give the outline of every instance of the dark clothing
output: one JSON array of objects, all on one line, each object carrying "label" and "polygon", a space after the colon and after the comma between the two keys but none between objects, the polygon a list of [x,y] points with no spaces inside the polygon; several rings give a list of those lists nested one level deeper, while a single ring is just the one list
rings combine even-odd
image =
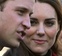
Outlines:
[{"label": "dark clothing", "polygon": [[[5,56],[40,56],[38,55],[37,55],[27,48],[27,47],[23,42],[19,43],[21,44],[18,48],[12,49],[8,51],[6,51],[8,52],[3,55]],[[56,56],[56,54],[54,54],[50,49],[47,54],[44,56]]]}]

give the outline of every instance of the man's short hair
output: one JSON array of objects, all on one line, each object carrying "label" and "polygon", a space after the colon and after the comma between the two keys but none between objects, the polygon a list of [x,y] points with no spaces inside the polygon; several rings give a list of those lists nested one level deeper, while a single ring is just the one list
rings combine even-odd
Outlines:
[{"label": "man's short hair", "polygon": [[0,5],[7,1],[8,0],[0,0]]},{"label": "man's short hair", "polygon": [[4,7],[4,3],[8,0],[0,0],[0,11],[2,11]]}]

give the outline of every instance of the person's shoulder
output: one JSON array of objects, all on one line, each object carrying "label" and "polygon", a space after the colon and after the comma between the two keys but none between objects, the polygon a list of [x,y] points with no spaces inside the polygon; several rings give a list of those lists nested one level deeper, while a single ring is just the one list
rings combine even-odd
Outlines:
[{"label": "person's shoulder", "polygon": [[5,47],[4,46],[0,52],[0,56],[2,56],[11,48]]},{"label": "person's shoulder", "polygon": [[3,56],[16,56],[16,48],[12,49],[11,48],[8,50],[7,51]]},{"label": "person's shoulder", "polygon": [[7,52],[2,56],[12,56],[12,52],[10,48],[8,51],[7,49]]}]

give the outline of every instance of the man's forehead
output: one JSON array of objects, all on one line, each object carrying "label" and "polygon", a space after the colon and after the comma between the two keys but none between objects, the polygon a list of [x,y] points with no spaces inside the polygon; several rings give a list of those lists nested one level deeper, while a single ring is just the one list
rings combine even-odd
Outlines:
[{"label": "man's forehead", "polygon": [[[23,1],[26,2],[26,1],[35,2],[35,0],[19,0],[19,1]],[[15,1],[15,0],[1,0],[1,1]],[[18,0],[17,1],[18,1]]]},{"label": "man's forehead", "polygon": [[35,0],[6,0],[9,2],[5,4],[9,5],[7,6],[12,6],[14,8],[18,8],[19,9],[24,8],[30,11],[32,11],[32,10]]},{"label": "man's forehead", "polygon": [[33,7],[34,3],[34,0],[13,0],[17,2],[14,2],[15,6],[21,8],[19,7],[24,8],[25,8],[31,11]]},{"label": "man's forehead", "polygon": [[[14,0],[0,0],[0,2],[7,1],[16,1]],[[24,0],[26,2],[27,1],[35,2],[35,0]],[[22,0],[20,0],[20,1],[24,1]],[[17,0],[17,1],[18,1],[18,0]]]},{"label": "man's forehead", "polygon": [[24,5],[31,6],[35,3],[35,0],[7,0],[9,1],[13,1],[15,3],[20,3],[18,4],[23,5],[26,6]]}]

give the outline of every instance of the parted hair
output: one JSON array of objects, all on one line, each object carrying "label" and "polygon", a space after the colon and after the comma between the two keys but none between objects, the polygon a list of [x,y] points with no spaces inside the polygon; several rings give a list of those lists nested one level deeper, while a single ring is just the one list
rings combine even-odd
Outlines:
[{"label": "parted hair", "polygon": [[62,12],[61,5],[59,1],[60,0],[35,0],[38,2],[43,3],[47,3],[51,5],[55,10],[57,14],[58,19],[58,23],[59,23],[61,29],[62,16]]}]

